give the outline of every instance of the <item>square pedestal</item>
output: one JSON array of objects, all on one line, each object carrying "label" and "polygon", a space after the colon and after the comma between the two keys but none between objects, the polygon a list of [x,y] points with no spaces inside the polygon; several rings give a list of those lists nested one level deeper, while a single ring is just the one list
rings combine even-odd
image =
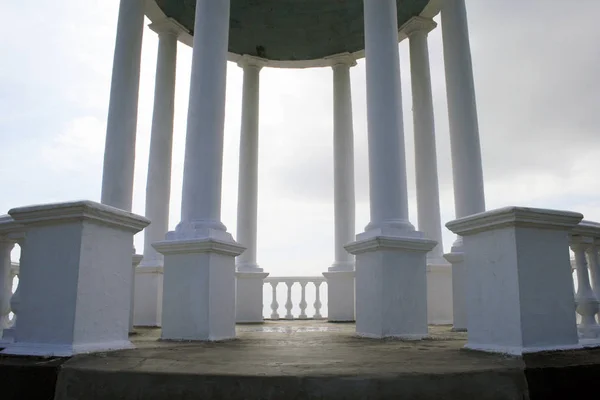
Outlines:
[{"label": "square pedestal", "polygon": [[259,323],[263,322],[263,291],[264,279],[270,274],[261,272],[236,272],[236,323]]},{"label": "square pedestal", "polygon": [[415,237],[379,236],[367,232],[357,236],[358,241],[346,246],[347,250],[356,256],[356,332],[361,336],[377,338],[392,337],[408,339],[418,339],[428,336],[427,313],[426,254],[435,247],[436,242],[418,237],[419,232],[411,232]]},{"label": "square pedestal", "polygon": [[161,260],[161,264],[153,265],[145,264],[144,260],[135,270],[134,321],[133,319],[134,326],[151,327],[160,327],[162,323],[163,282],[163,266]]},{"label": "square pedestal", "polygon": [[465,262],[467,270],[468,348],[519,355],[528,352],[564,349],[578,347],[578,341],[572,281],[569,266],[569,232],[582,218],[582,214],[560,211],[514,207],[510,207],[471,216],[448,223],[446,227],[463,237]]},{"label": "square pedestal", "polygon": [[20,303],[14,342],[4,350],[4,354],[48,356],[69,356],[79,353],[122,349],[131,347],[128,337],[131,297],[133,235],[149,224],[147,219],[127,212],[93,202],[76,202],[27,207],[14,209],[9,212],[14,219],[24,225],[26,237],[22,253],[20,271]]},{"label": "square pedestal", "polygon": [[327,281],[328,293],[328,320],[334,322],[350,322],[355,321],[355,271],[334,271],[322,273]]},{"label": "square pedestal", "polygon": [[449,325],[453,323],[452,278],[452,267],[448,264],[427,264],[427,291],[428,325]]},{"label": "square pedestal", "polygon": [[464,255],[462,246],[460,247],[453,247],[452,252],[444,255],[444,258],[451,264],[452,284],[453,330],[459,332],[467,331],[467,272],[466,265],[464,261]]},{"label": "square pedestal", "polygon": [[236,299],[235,258],[246,249],[234,241],[229,234],[219,231],[218,236],[226,236],[227,240],[217,239],[210,235],[204,238],[168,240],[154,244],[155,249],[164,255],[164,274],[162,338],[168,340],[188,340],[211,341],[235,338],[235,315]]}]

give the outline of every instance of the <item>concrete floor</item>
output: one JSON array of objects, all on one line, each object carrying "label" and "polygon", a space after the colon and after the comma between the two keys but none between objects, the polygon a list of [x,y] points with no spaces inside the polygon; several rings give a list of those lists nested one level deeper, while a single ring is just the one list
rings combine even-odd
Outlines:
[{"label": "concrete floor", "polygon": [[[57,363],[55,400],[90,400],[141,399],[145,400],[240,399],[465,399],[537,399],[570,398],[574,390],[597,380],[600,375],[600,351],[589,350],[576,352],[551,353],[523,359],[463,350],[467,334],[450,332],[450,327],[431,327],[431,339],[418,341],[376,340],[355,337],[353,324],[336,324],[319,321],[281,321],[255,325],[238,325],[238,338],[231,341],[212,343],[179,343],[158,341],[159,331],[155,329],[141,329],[133,337],[136,349],[116,352],[77,356],[66,361],[45,361]],[[7,363],[17,363],[14,359],[0,359],[0,377]],[[16,393],[14,398],[36,398],[24,396],[26,388]],[[555,397],[568,392],[569,397]]]}]

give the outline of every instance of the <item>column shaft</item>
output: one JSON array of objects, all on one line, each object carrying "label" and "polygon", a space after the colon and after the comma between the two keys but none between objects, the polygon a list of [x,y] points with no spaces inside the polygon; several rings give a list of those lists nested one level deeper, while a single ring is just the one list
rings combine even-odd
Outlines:
[{"label": "column shaft", "polygon": [[162,256],[152,247],[152,243],[163,240],[168,229],[170,196],[173,136],[177,49],[177,32],[160,32],[159,37],[159,43],[156,76],[154,106],[146,191],[146,217],[150,219],[152,223],[144,230],[144,265],[155,260],[154,264],[162,264]]},{"label": "column shaft", "polygon": [[224,225],[220,222],[223,149],[228,41],[229,30],[230,0],[198,0],[196,4],[196,13],[192,62],[192,68],[184,169],[182,204],[182,222],[190,223],[225,230]]},{"label": "column shaft", "polygon": [[135,149],[140,71],[142,41],[144,17],[144,0],[121,0],[120,4],[115,51],[114,56],[106,139],[104,161],[101,202],[105,204],[131,212],[132,204],[135,157]]},{"label": "column shaft", "polygon": [[353,126],[350,72],[350,65],[346,63],[333,65],[334,89],[334,142],[333,146],[334,152],[334,197],[335,231],[335,261],[330,270],[354,270],[354,257],[343,247],[355,240],[355,203]]},{"label": "column shaft", "polygon": [[437,166],[434,116],[427,36],[426,30],[420,30],[412,33],[409,38],[411,67],[411,78],[413,102],[413,109],[417,195],[418,209],[418,229],[426,234],[428,238],[435,240],[439,243],[428,255],[431,260],[442,260],[442,237]]},{"label": "column shaft", "polygon": [[453,172],[456,215],[459,218],[485,211],[484,187],[475,93],[465,0],[447,0],[441,12],[448,106]]},{"label": "column shaft", "polygon": [[242,116],[240,146],[238,201],[237,241],[248,249],[237,258],[238,270],[250,269],[257,270],[257,218],[258,196],[258,163],[259,141],[259,102],[260,80],[260,66],[244,64],[243,69],[244,78],[243,83],[242,110]]},{"label": "column shaft", "polygon": [[401,229],[410,230],[414,229],[408,220],[408,207],[404,137],[398,43],[397,9],[395,0],[364,0],[367,99],[370,193],[370,207],[371,221],[367,230],[388,226],[393,226]]}]

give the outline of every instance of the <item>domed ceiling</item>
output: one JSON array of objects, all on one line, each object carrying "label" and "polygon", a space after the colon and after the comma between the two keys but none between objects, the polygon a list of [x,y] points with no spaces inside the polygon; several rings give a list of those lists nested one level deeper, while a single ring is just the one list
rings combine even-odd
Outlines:
[{"label": "domed ceiling", "polygon": [[[364,49],[363,14],[363,0],[231,0],[229,52],[240,55],[246,54],[271,60],[288,61],[315,60],[342,53],[353,53]],[[176,20],[193,34],[195,9],[196,0],[155,0],[166,16]],[[399,27],[411,18],[420,14],[431,0],[397,0],[398,8],[398,21]]]}]

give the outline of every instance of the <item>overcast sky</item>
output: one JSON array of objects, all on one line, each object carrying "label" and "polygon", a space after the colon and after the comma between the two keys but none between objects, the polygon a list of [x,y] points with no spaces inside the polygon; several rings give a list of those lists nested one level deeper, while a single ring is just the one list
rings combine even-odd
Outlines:
[{"label": "overcast sky", "polygon": [[[491,209],[508,205],[525,205],[581,211],[587,219],[600,221],[600,141],[598,115],[600,100],[599,52],[600,30],[597,26],[600,0],[576,0],[577,7],[566,7],[563,0],[467,0],[479,115],[487,208]],[[81,199],[99,200],[110,79],[119,0],[0,0],[3,17],[0,32],[0,135],[2,146],[0,161],[0,214],[15,206]],[[317,275],[333,262],[332,70],[328,69],[298,70],[265,69],[261,72],[258,263],[273,275]],[[234,64],[228,64],[228,76],[222,220],[235,237],[242,70]],[[439,27],[429,35],[435,105],[442,216],[444,223],[454,218],[454,211],[441,34]],[[157,48],[157,35],[146,28],[144,39],[133,211],[143,215]],[[356,161],[357,233],[368,223],[368,186],[364,60],[352,69]],[[180,43],[178,59],[174,153],[170,228],[179,222],[191,50]],[[400,45],[411,220],[416,226],[416,208],[408,43]],[[444,228],[444,247],[448,250],[453,235]],[[136,236],[136,247],[142,251],[143,234]]]}]

